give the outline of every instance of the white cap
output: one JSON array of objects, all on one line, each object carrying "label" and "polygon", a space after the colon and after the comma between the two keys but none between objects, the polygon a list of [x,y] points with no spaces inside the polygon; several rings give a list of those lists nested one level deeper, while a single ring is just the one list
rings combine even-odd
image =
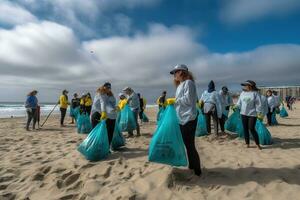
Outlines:
[{"label": "white cap", "polygon": [[178,71],[180,70],[184,71],[188,71],[188,67],[184,64],[180,64],[176,65],[172,71],[171,70],[170,74],[174,74]]}]

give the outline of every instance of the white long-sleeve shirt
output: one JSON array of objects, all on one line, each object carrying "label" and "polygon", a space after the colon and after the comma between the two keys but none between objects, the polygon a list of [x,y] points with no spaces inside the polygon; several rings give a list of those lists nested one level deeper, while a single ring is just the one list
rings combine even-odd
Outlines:
[{"label": "white long-sleeve shirt", "polygon": [[270,111],[273,112],[276,107],[276,101],[273,95],[267,97],[268,108],[270,108]]},{"label": "white long-sleeve shirt", "polygon": [[92,106],[91,114],[95,114],[93,113],[97,112],[101,114],[101,108],[100,99],[100,95],[101,94],[97,93],[94,98],[94,100]]},{"label": "white long-sleeve shirt", "polygon": [[219,93],[220,100],[222,107],[222,113],[226,116],[228,116],[229,110],[226,110],[226,107],[233,105],[233,100],[229,93],[225,94],[224,94],[222,90]]},{"label": "white long-sleeve shirt", "polygon": [[268,100],[266,96],[262,95],[259,97],[261,97],[262,107],[262,111],[263,115],[266,115],[268,112]]},{"label": "white long-sleeve shirt", "polygon": [[197,115],[197,107],[196,109],[197,97],[196,86],[194,82],[190,80],[186,80],[186,81],[180,83],[178,87],[177,86],[176,94],[175,96],[176,100],[174,105],[176,110],[177,116],[179,120],[179,124],[184,125],[188,122],[196,119]]},{"label": "white long-sleeve shirt", "polygon": [[102,95],[100,95],[100,102],[101,110],[102,112],[106,112],[108,120],[109,119],[116,119],[117,115],[116,110],[116,100],[114,96],[109,96],[106,94]]},{"label": "white long-sleeve shirt", "polygon": [[127,102],[128,105],[133,112],[139,112],[140,110],[140,100],[138,96],[134,91],[131,95],[129,95],[127,99],[128,99]]},{"label": "white long-sleeve shirt", "polygon": [[215,106],[217,112],[218,118],[221,118],[222,116],[222,105],[221,103],[219,94],[215,91],[214,91],[210,93],[208,91],[204,91],[200,99],[201,100],[204,102],[204,113],[208,113],[211,109],[212,106]]},{"label": "white long-sleeve shirt", "polygon": [[255,91],[251,91],[247,92],[243,91],[240,95],[239,99],[237,103],[237,104],[240,109],[240,114],[243,115],[256,117],[259,113],[262,113],[262,105],[260,95]]}]

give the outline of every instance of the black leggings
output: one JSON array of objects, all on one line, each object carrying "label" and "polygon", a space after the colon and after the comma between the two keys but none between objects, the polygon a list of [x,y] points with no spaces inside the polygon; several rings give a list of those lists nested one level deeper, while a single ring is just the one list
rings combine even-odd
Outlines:
[{"label": "black leggings", "polygon": [[211,118],[213,119],[214,129],[215,134],[217,135],[218,133],[218,120],[217,111],[215,110],[213,111],[211,111],[207,113],[205,113],[206,125],[208,133],[211,133]]},{"label": "black leggings", "polygon": [[111,144],[111,143],[113,136],[115,125],[116,120],[114,119],[107,119],[106,122],[107,129],[108,135],[109,144]]},{"label": "black leggings", "polygon": [[33,129],[35,129],[36,119],[37,121],[37,115],[36,113],[37,109],[30,109],[32,110],[31,112],[27,111],[27,117],[28,115],[27,121],[26,128],[28,131],[31,122],[33,119]]},{"label": "black leggings", "polygon": [[267,119],[268,125],[270,125],[271,127],[272,123],[272,117],[274,110],[272,113],[271,110],[272,109],[268,108]]},{"label": "black leggings", "polygon": [[64,123],[64,121],[66,114],[67,109],[65,108],[60,108],[61,115],[60,124],[63,125]]},{"label": "black leggings", "polygon": [[189,163],[189,168],[194,170],[195,174],[199,175],[201,174],[200,159],[197,151],[195,145],[195,134],[197,123],[197,117],[195,120],[191,121],[190,121],[184,125],[180,125],[180,129],[182,134],[182,136],[187,152]]},{"label": "black leggings", "polygon": [[249,129],[253,137],[256,144],[257,145],[259,145],[259,140],[258,135],[255,128],[257,117],[256,117],[241,115],[243,125],[245,141],[247,145],[250,144]]},{"label": "black leggings", "polygon": [[223,114],[222,113],[222,118],[219,119],[219,121],[220,127],[222,132],[225,132],[225,128],[224,128],[227,117]]}]

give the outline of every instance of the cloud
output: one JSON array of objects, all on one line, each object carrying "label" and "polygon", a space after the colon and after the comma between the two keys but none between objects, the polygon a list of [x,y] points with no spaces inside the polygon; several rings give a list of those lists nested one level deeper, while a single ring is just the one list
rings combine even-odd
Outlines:
[{"label": "cloud", "polygon": [[[71,28],[52,22],[45,21],[36,23],[29,23],[17,26],[10,30],[0,29],[0,85],[3,91],[0,95],[0,99],[7,98],[4,91],[19,88],[24,89],[24,94],[33,87],[42,91],[39,95],[44,101],[55,100],[61,89],[67,88],[73,91],[94,91],[101,84],[106,81],[112,81],[115,92],[119,92],[121,88],[127,85],[144,93],[150,102],[165,88],[173,88],[172,79],[169,73],[173,66],[179,63],[186,63],[195,76],[200,90],[211,80],[215,80],[217,85],[226,84],[235,84],[247,79],[254,79],[259,85],[268,84],[292,84],[299,83],[300,69],[300,45],[292,44],[281,44],[261,46],[253,50],[239,53],[231,52],[223,54],[211,52],[203,45],[196,41],[194,32],[185,26],[175,26],[169,27],[159,24],[150,25],[147,32],[137,32],[130,36],[115,36],[80,42]],[[48,93],[43,97],[43,92]]]},{"label": "cloud", "polygon": [[15,25],[38,21],[37,18],[28,11],[22,7],[15,3],[10,2],[5,0],[2,0],[0,3],[0,23],[7,25]]},{"label": "cloud", "polygon": [[257,20],[262,18],[276,16],[282,16],[287,15],[300,10],[300,1],[298,0],[240,0],[224,0],[223,5],[221,9],[220,16],[221,20],[227,23],[236,24],[240,24],[248,22]]},{"label": "cloud", "polygon": [[19,4],[25,7],[33,13],[39,14],[43,12],[41,16],[43,20],[53,21],[70,27],[80,35],[85,38],[90,38],[102,36],[130,34],[132,28],[132,19],[122,13],[124,10],[133,9],[139,7],[147,7],[157,5],[161,0],[88,0],[84,0],[84,4],[82,0],[17,0]]}]

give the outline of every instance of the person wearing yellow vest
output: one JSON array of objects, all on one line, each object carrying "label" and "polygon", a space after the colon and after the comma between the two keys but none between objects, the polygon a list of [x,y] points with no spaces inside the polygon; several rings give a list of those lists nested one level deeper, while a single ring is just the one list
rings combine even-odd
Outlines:
[{"label": "person wearing yellow vest", "polygon": [[127,104],[127,100],[125,95],[122,93],[119,94],[119,99],[120,99],[118,103],[118,106],[121,111],[125,106]]},{"label": "person wearing yellow vest", "polygon": [[166,98],[167,92],[165,91],[163,91],[161,96],[157,99],[157,104],[159,107],[160,108],[165,108],[166,106]]},{"label": "person wearing yellow vest", "polygon": [[64,124],[64,121],[67,109],[69,104],[70,104],[68,100],[68,92],[67,90],[63,90],[62,93],[62,94],[59,99],[60,110],[61,114],[60,122],[60,126],[62,127],[66,126]]},{"label": "person wearing yellow vest", "polygon": [[85,100],[85,105],[86,111],[88,114],[89,116],[91,113],[92,106],[93,102],[91,96],[90,92],[89,94],[88,92]]}]

